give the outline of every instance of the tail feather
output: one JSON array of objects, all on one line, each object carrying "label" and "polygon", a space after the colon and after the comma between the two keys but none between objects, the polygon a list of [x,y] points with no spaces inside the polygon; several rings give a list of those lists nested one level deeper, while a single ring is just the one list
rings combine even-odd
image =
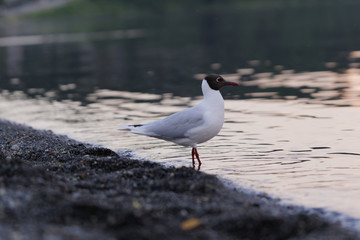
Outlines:
[{"label": "tail feather", "polygon": [[137,125],[121,125],[119,129],[120,130],[130,130],[131,132],[131,133],[143,135],[154,137],[159,137],[158,135],[154,133],[143,127],[144,125],[139,124]]}]

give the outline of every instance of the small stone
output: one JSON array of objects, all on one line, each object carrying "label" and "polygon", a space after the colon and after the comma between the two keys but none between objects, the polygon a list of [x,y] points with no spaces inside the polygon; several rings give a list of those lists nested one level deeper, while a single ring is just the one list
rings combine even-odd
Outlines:
[{"label": "small stone", "polygon": [[16,144],[12,145],[10,149],[13,151],[17,151],[20,150],[20,146]]}]

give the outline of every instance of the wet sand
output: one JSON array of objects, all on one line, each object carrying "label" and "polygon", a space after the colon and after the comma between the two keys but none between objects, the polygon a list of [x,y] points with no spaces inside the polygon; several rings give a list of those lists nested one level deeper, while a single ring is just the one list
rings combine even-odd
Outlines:
[{"label": "wet sand", "polygon": [[37,130],[0,119],[0,239],[85,239],[212,239],[360,239],[355,233],[337,223],[324,218],[320,211],[294,206],[285,206],[263,194],[253,194],[225,187],[216,177],[188,168],[167,168],[156,163],[123,157],[108,149],[87,145],[49,131]]}]

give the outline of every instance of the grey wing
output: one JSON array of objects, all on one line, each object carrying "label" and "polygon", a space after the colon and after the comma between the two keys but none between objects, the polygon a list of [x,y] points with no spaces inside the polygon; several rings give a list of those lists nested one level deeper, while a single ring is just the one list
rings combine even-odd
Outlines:
[{"label": "grey wing", "polygon": [[145,124],[146,131],[150,131],[157,137],[165,139],[174,139],[187,137],[187,133],[189,130],[197,127],[204,123],[203,113],[199,109],[195,108],[191,108],[173,114],[163,119]]}]

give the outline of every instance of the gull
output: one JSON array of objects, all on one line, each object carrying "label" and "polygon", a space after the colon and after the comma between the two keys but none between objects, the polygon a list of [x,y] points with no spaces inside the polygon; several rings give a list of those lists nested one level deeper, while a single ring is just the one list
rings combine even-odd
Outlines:
[{"label": "gull", "polygon": [[198,162],[198,170],[200,169],[201,161],[197,149],[197,145],[205,142],[216,136],[220,131],[223,125],[224,119],[224,100],[219,90],[223,87],[228,85],[235,86],[239,84],[225,80],[222,76],[215,74],[210,74],[203,79],[201,85],[204,98],[199,104],[192,107],[173,114],[165,118],[147,123],[138,125],[125,125],[120,128],[129,130],[133,133],[161,139],[172,142],[176,144],[188,147],[192,147],[192,160],[193,168],[195,168],[195,156]]}]

